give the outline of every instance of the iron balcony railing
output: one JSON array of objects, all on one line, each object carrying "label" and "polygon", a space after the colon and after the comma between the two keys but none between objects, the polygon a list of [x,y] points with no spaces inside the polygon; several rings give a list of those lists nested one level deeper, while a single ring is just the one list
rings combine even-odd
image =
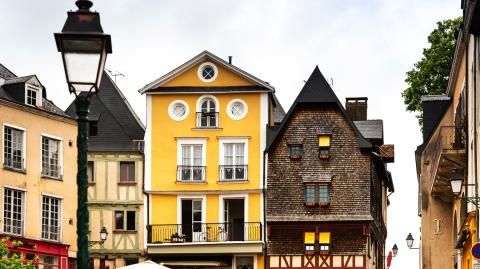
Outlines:
[{"label": "iron balcony railing", "polygon": [[433,179],[440,163],[440,158],[442,153],[446,150],[464,150],[466,143],[466,135],[463,127],[449,126],[442,126],[440,128],[438,136],[434,145],[432,149],[432,161],[433,163],[431,167],[431,173]]},{"label": "iron balcony railing", "polygon": [[248,165],[220,165],[219,168],[219,181],[240,181],[247,180],[248,178]]},{"label": "iron balcony railing", "polygon": [[199,128],[218,128],[219,124],[219,113],[217,112],[197,112],[196,115],[196,127]]},{"label": "iron balcony railing", "polygon": [[5,167],[17,170],[24,170],[24,159],[23,157],[19,157],[13,156],[15,157],[6,157],[4,160],[4,167]]},{"label": "iron balcony railing", "polygon": [[206,223],[172,224],[163,224],[147,225],[147,242],[156,244],[161,243],[184,243],[207,242],[229,242],[258,241],[262,241],[262,224],[259,222],[235,222],[233,223]]},{"label": "iron balcony railing", "polygon": [[192,182],[199,181],[205,181],[205,166],[194,166],[178,165],[177,168],[177,181],[182,181],[180,182],[187,181],[194,181]]}]

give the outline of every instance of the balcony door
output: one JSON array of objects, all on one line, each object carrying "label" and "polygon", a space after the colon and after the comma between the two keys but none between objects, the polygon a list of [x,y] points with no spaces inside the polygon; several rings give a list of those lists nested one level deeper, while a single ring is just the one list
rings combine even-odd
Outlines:
[{"label": "balcony door", "polygon": [[182,234],[185,235],[185,242],[193,242],[204,241],[202,219],[202,199],[183,199],[181,205],[181,211],[182,217],[181,215],[182,225]]},{"label": "balcony door", "polygon": [[224,199],[224,220],[227,232],[228,241],[244,241],[245,235],[245,231],[244,227],[245,227],[244,199]]}]

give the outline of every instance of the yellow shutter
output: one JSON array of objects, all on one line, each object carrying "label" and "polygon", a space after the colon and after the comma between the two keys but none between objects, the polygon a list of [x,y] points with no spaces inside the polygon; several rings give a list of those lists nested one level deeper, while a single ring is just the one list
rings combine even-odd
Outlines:
[{"label": "yellow shutter", "polygon": [[320,232],[319,235],[319,243],[322,244],[330,244],[330,232]]},{"label": "yellow shutter", "polygon": [[320,137],[319,135],[319,147],[329,147],[330,145],[330,136],[325,135],[321,135]]},{"label": "yellow shutter", "polygon": [[304,240],[305,244],[315,244],[315,232],[306,232],[304,233],[305,237]]}]

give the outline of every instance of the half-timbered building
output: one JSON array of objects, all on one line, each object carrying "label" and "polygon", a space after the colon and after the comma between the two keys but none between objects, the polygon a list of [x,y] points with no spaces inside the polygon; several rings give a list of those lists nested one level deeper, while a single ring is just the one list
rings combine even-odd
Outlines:
[{"label": "half-timbered building", "polygon": [[393,145],[383,145],[383,122],[379,120],[367,120],[367,98],[347,98],[345,109],[317,67],[313,72],[281,123],[269,129],[267,146],[268,162],[266,206],[267,225],[267,266],[272,269],[289,268],[354,268],[358,269],[377,268],[384,268],[384,251],[387,232],[386,223],[387,192],[393,192],[392,177],[385,164],[393,161]]}]

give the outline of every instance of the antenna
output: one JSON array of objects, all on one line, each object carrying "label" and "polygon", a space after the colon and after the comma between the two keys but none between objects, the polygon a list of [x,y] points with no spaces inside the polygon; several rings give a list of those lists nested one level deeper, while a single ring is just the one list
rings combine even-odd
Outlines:
[{"label": "antenna", "polygon": [[110,69],[105,68],[105,70],[111,75],[109,76],[113,76],[114,77],[114,81],[116,85],[116,80],[117,76],[119,76],[126,77],[126,76],[118,71],[115,71],[115,73]]}]

